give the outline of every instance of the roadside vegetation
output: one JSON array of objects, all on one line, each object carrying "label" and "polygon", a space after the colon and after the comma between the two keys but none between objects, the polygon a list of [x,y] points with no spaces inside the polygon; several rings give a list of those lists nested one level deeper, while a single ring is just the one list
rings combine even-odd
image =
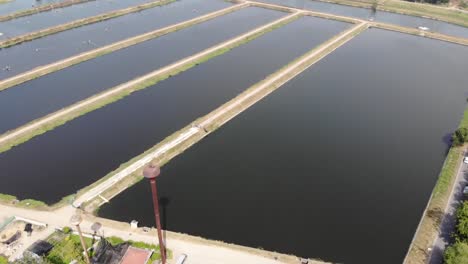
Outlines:
[{"label": "roadside vegetation", "polygon": [[98,15],[77,20],[67,23],[51,27],[41,30],[29,33],[19,36],[10,38],[0,42],[0,48],[6,48],[24,42],[29,41],[64,31],[75,28],[107,20],[121,16],[131,13],[137,12],[154,7],[168,4],[173,2],[176,0],[158,0],[152,2],[130,7],[128,8],[113,11]]},{"label": "roadside vegetation", "polygon": [[[452,144],[445,161],[436,184],[433,190],[432,194],[409,249],[406,259],[407,263],[425,263],[430,253],[428,249],[432,247],[434,239],[439,232],[441,222],[444,214],[445,208],[448,202],[452,187],[456,178],[458,169],[462,161],[464,149],[464,142],[468,142],[465,131],[468,126],[468,108],[466,108],[459,127],[452,135]],[[448,254],[454,253],[452,252],[464,247],[456,244],[456,248],[450,250]]]},{"label": "roadside vegetation", "polygon": [[464,201],[458,209],[456,215],[456,227],[452,235],[455,240],[453,244],[446,248],[444,256],[444,262],[447,264],[451,264],[468,263],[468,201]]}]

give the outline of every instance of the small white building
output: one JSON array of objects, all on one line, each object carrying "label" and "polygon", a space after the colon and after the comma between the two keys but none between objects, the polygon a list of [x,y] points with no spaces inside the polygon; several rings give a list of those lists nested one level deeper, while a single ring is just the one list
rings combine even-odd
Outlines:
[{"label": "small white building", "polygon": [[132,229],[137,229],[138,227],[138,221],[134,220],[133,219],[130,223],[131,230]]}]

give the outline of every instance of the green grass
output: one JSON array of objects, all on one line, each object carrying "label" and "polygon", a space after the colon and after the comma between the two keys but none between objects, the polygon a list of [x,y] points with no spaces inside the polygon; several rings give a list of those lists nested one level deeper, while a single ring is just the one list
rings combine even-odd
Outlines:
[{"label": "green grass", "polygon": [[[8,264],[8,259],[5,257],[1,255],[0,256],[0,264]],[[2,3],[1,1],[0,3]]]},{"label": "green grass", "polygon": [[[85,263],[84,257],[82,253],[82,248],[79,236],[70,234],[64,234],[60,232],[56,232],[49,237],[48,241],[55,246],[49,253],[46,258],[50,263],[55,264],[62,264],[69,263],[73,260],[77,260],[81,263]],[[91,238],[83,237],[87,248],[91,247],[92,240]]]},{"label": "green grass", "polygon": [[36,200],[32,199],[24,199],[26,200],[21,200],[17,205],[22,207],[31,208],[42,208],[47,207],[47,204],[41,201]]},{"label": "green grass", "polygon": [[0,192],[0,200],[1,202],[10,203],[16,200],[16,197],[12,195],[2,194]]}]

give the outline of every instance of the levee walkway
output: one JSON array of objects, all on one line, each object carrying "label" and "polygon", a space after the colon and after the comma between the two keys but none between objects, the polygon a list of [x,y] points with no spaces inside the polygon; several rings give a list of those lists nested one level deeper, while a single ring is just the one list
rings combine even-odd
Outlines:
[{"label": "levee walkway", "polygon": [[[176,133],[177,137],[158,148],[135,161],[125,169],[115,174],[111,177],[88,191],[80,195],[72,204],[76,207],[80,207],[86,203],[92,203],[91,207],[85,209],[91,211],[97,206],[111,198],[126,188],[114,188],[114,186],[150,162],[157,159],[161,160],[164,153],[169,152],[175,153],[174,156],[180,153],[184,150],[197,142],[218,127],[233,118],[294,77],[334,50],[348,41],[368,27],[368,22],[363,22],[348,30],[315,49],[311,50],[303,56],[261,82],[255,85],[234,99],[220,107],[201,119],[190,127]],[[106,198],[102,195],[105,193],[109,196]],[[167,162],[170,157],[163,161]],[[113,192],[108,193],[109,189]]]}]

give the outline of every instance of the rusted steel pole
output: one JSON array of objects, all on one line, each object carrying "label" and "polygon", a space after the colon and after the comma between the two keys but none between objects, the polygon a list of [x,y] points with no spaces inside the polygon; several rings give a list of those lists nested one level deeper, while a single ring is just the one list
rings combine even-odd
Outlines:
[{"label": "rusted steel pole", "polygon": [[79,225],[76,225],[77,230],[79,234],[80,240],[84,251],[86,262],[89,264],[91,264],[87,250],[86,245],[84,241],[84,240],[81,229]]},{"label": "rusted steel pole", "polygon": [[71,217],[70,222],[71,224],[75,226],[78,232],[80,238],[81,244],[83,248],[85,256],[85,259],[87,264],[91,264],[87,250],[86,245],[83,238],[82,232],[80,226],[81,221],[82,223],[82,218],[80,214],[75,214]]},{"label": "rusted steel pole", "polygon": [[162,230],[160,220],[159,204],[157,190],[156,181],[156,177],[160,175],[160,170],[158,166],[154,165],[149,165],[149,166],[145,168],[143,172],[144,176],[150,180],[150,184],[151,186],[153,203],[155,219],[156,223],[159,243],[161,259],[162,260],[162,264],[166,264],[166,251],[165,246],[163,241]]}]

